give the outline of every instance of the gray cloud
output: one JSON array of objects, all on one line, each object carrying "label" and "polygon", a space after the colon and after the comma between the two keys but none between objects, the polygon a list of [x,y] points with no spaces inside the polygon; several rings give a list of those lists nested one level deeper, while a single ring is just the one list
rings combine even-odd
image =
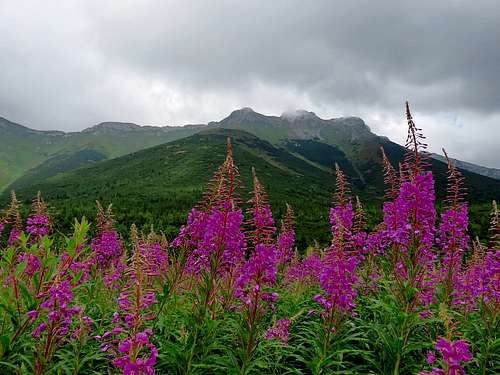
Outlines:
[{"label": "gray cloud", "polygon": [[121,120],[147,124],[175,124],[205,122],[221,118],[236,107],[249,106],[260,112],[277,114],[293,108],[306,108],[326,117],[357,115],[363,117],[374,130],[402,143],[405,132],[402,111],[403,101],[409,98],[416,112],[416,120],[427,134],[434,151],[444,146],[458,158],[499,167],[500,127],[500,4],[497,0],[461,1],[457,0],[412,2],[392,0],[381,2],[367,1],[254,1],[250,2],[216,1],[183,2],[179,1],[69,1],[58,4],[40,1],[24,2],[5,0],[0,5],[0,34],[0,115],[36,128],[79,129],[104,120]]}]

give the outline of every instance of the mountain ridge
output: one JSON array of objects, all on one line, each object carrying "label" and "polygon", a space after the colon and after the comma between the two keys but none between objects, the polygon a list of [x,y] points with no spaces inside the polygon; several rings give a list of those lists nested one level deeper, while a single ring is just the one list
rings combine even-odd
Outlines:
[{"label": "mountain ridge", "polygon": [[[77,132],[47,131],[32,129],[0,117],[0,130],[2,134],[0,157],[0,192],[10,185],[15,186],[17,179],[24,183],[37,176],[50,176],[67,171],[77,167],[84,167],[87,161],[89,165],[99,160],[110,159],[189,136],[208,129],[223,128],[246,131],[278,147],[289,148],[291,140],[318,141],[327,144],[344,153],[351,162],[352,169],[357,172],[357,179],[363,181],[371,177],[365,175],[375,168],[380,163],[379,147],[398,148],[386,137],[376,135],[362,119],[354,116],[322,119],[313,112],[305,110],[286,111],[279,116],[270,116],[259,113],[248,107],[233,111],[223,119],[205,124],[191,124],[180,126],[144,126],[129,122],[105,121]],[[43,172],[36,172],[37,167]],[[82,155],[92,155],[88,158]],[[476,168],[473,172],[481,171]]]},{"label": "mountain ridge", "polygon": [[[154,224],[174,236],[179,226],[185,221],[187,211],[202,198],[202,192],[213,174],[224,160],[227,136],[232,139],[234,159],[240,171],[244,189],[240,192],[244,203],[248,198],[248,193],[252,185],[251,168],[255,167],[278,217],[284,213],[286,202],[292,204],[296,211],[297,223],[302,232],[297,235],[302,244],[310,244],[313,240],[329,241],[319,233],[328,233],[328,213],[334,186],[333,166],[339,163],[351,186],[353,195],[359,195],[365,204],[370,217],[380,219],[380,207],[384,190],[382,165],[373,161],[354,162],[338,147],[316,140],[294,139],[283,145],[276,145],[244,130],[213,127],[187,137],[107,160],[96,160],[102,156],[84,149],[75,158],[73,154],[61,156],[61,162],[77,165],[76,169],[51,175],[46,170],[53,171],[54,165],[37,169],[34,178],[23,183],[22,179],[11,185],[22,202],[28,204],[37,191],[41,191],[48,204],[56,209],[55,219],[70,226],[73,216],[92,216],[95,200],[114,204],[117,219],[126,227],[134,223],[145,229]],[[464,172],[471,200],[474,204],[499,198],[500,182],[468,172]],[[434,160],[432,164],[438,196],[441,200],[446,193],[447,168],[445,163]],[[394,165],[404,156],[405,149],[387,140],[384,145],[386,153]],[[0,198],[4,205],[9,199],[6,191]],[[91,161],[91,166],[78,164],[85,158]]]}]

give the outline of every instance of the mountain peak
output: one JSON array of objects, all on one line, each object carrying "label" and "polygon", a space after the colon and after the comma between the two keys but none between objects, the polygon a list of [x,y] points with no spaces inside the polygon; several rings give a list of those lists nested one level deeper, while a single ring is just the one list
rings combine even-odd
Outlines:
[{"label": "mountain peak", "polygon": [[249,107],[243,107],[243,108],[235,110],[227,117],[221,121],[221,123],[228,122],[226,121],[233,122],[249,122],[262,121],[268,117],[255,111]]},{"label": "mountain peak", "polygon": [[281,118],[291,121],[307,119],[317,119],[318,117],[315,113],[311,111],[307,111],[302,109],[300,109],[296,110],[286,111],[282,113]]},{"label": "mountain peak", "polygon": [[118,131],[133,131],[141,128],[142,127],[134,123],[112,122],[103,122],[83,130],[82,133],[94,133]]}]

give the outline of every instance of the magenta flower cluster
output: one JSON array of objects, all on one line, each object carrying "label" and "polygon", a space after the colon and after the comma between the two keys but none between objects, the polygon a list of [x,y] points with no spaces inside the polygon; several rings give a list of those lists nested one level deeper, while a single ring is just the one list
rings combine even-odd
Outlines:
[{"label": "magenta flower cluster", "polygon": [[244,234],[241,229],[243,219],[243,215],[240,209],[232,210],[228,201],[223,208],[213,208],[208,215],[201,215],[197,216],[204,221],[196,221],[191,222],[196,225],[189,226],[190,242],[194,248],[188,260],[188,269],[193,273],[198,273],[202,270],[207,270],[210,268],[212,257],[216,256],[218,264],[218,271],[225,274],[241,263],[244,259],[246,243]]},{"label": "magenta flower cluster", "polygon": [[72,306],[72,302],[74,297],[70,280],[66,279],[59,282],[54,282],[48,291],[38,296],[38,298],[46,298],[40,305],[40,311],[35,311],[28,313],[31,318],[37,317],[43,311],[47,311],[47,320],[42,322],[33,330],[32,335],[35,338],[39,338],[42,333],[48,329],[51,329],[51,334],[60,339],[68,335],[74,317],[81,312],[81,307],[77,306]]},{"label": "magenta flower cluster", "polygon": [[120,260],[123,253],[123,247],[116,230],[112,229],[98,234],[91,242],[91,246],[94,255],[93,260],[93,264],[97,266],[100,269],[107,269],[113,264]]},{"label": "magenta flower cluster", "polygon": [[118,353],[119,353],[113,361],[114,365],[122,370],[124,375],[138,375],[142,374],[147,375],[151,375],[155,374],[154,366],[156,363],[158,355],[158,350],[150,341],[150,337],[153,334],[150,328],[145,330],[123,340],[118,343]]},{"label": "magenta flower cluster", "polygon": [[[465,371],[462,363],[471,361],[473,357],[470,352],[469,344],[464,340],[449,341],[443,338],[439,338],[435,348],[441,353],[444,369],[438,368],[433,368],[431,372],[426,371],[420,372],[419,375],[465,375]],[[429,364],[433,364],[437,358],[431,351],[427,358]]]},{"label": "magenta flower cluster", "polygon": [[273,327],[269,328],[265,333],[266,340],[277,339],[286,344],[289,338],[289,329],[291,322],[291,320],[287,318],[277,320]]},{"label": "magenta flower cluster", "polygon": [[355,306],[354,302],[357,296],[355,286],[358,279],[356,272],[356,268],[359,262],[355,256],[346,254],[342,249],[338,249],[332,248],[325,256],[322,266],[323,266],[319,277],[319,283],[325,294],[319,294],[314,297],[314,300],[322,305],[325,310],[329,312],[333,310],[344,312],[351,312]]},{"label": "magenta flower cluster", "polygon": [[49,217],[44,214],[34,214],[27,219],[27,223],[26,230],[32,237],[34,242],[41,238],[49,233]]}]

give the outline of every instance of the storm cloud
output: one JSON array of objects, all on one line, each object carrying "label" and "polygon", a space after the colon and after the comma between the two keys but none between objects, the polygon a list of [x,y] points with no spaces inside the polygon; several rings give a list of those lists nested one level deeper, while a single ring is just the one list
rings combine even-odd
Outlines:
[{"label": "storm cloud", "polygon": [[102,121],[127,121],[151,125],[176,125],[219,120],[236,108],[247,106],[266,114],[276,114],[296,108],[311,110],[326,118],[350,115],[362,116],[373,131],[403,144],[406,132],[403,114],[403,102],[408,99],[413,106],[416,121],[428,137],[432,152],[445,147],[453,157],[500,168],[500,1],[461,1],[457,0],[412,2],[406,1],[220,1],[73,1],[57,2],[1,0],[0,8],[0,116],[37,129],[79,130]]}]

